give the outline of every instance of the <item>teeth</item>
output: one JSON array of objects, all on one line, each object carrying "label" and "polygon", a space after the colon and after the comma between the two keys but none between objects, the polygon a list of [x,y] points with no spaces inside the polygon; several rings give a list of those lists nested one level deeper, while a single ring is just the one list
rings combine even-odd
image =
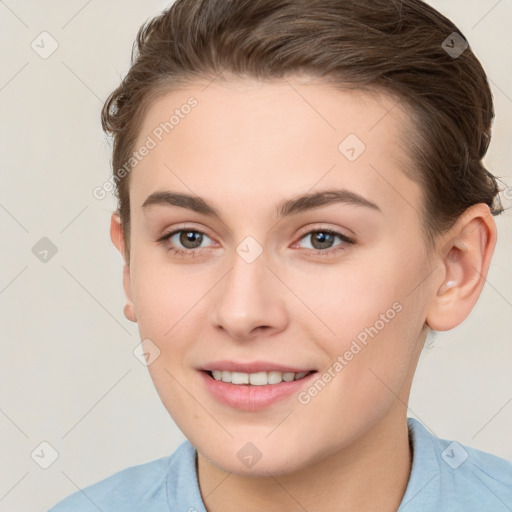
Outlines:
[{"label": "teeth", "polygon": [[[250,381],[249,374],[245,373],[237,372],[232,372],[231,374],[231,378],[230,382],[234,384],[249,384]],[[225,373],[229,373],[231,372],[227,372]]]},{"label": "teeth", "polygon": [[282,373],[277,371],[250,373],[236,372],[213,370],[212,373],[215,380],[222,381],[228,383],[237,384],[265,385],[270,384],[278,384],[283,381],[290,382],[294,380],[298,380],[306,376],[310,372],[301,372],[297,373],[287,372]]},{"label": "teeth", "polygon": [[289,382],[294,380],[295,374],[293,373],[284,373],[282,374],[282,378],[285,382]]},{"label": "teeth", "polygon": [[283,374],[280,372],[274,371],[272,371],[267,373],[267,383],[270,384],[276,384],[280,383],[283,379]]},{"label": "teeth", "polygon": [[[255,385],[264,385],[268,384],[268,376],[266,372],[257,372],[259,373],[248,374],[244,374],[248,376],[249,382],[250,384]],[[237,383],[232,380],[232,383],[236,384]]]}]

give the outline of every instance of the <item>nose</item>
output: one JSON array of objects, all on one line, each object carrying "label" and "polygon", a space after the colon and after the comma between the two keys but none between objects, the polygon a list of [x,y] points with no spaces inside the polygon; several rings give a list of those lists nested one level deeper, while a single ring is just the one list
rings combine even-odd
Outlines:
[{"label": "nose", "polygon": [[264,253],[250,263],[246,261],[235,252],[232,266],[216,288],[216,293],[212,295],[212,315],[215,328],[222,330],[238,341],[250,340],[257,336],[274,334],[285,329],[288,321],[288,316],[284,304],[286,290],[285,286],[267,266],[267,260]]}]

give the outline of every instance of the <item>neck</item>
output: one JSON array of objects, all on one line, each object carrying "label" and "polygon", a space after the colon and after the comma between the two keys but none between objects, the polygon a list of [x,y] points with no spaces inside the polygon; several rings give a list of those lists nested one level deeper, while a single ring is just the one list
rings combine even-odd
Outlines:
[{"label": "neck", "polygon": [[204,503],[208,512],[234,512],[242,509],[247,512],[273,511],[312,512],[330,510],[341,512],[355,511],[364,512],[374,511],[377,503],[379,512],[396,512],[407,487],[412,463],[412,454],[409,443],[406,415],[402,406],[400,411],[393,411],[348,447],[334,453],[315,464],[287,474],[265,477],[248,477],[228,473],[215,466],[198,453],[198,476]]}]

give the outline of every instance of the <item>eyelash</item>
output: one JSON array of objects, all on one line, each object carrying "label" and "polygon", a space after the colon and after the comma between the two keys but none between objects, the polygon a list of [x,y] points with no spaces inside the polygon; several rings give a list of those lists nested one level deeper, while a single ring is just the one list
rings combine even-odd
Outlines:
[{"label": "eyelash", "polygon": [[[331,235],[340,239],[343,243],[331,248],[325,250],[313,249],[304,249],[306,255],[313,256],[327,257],[339,252],[347,249],[346,245],[354,245],[355,241],[339,232],[329,229],[318,229],[311,230],[301,235],[298,241],[299,241],[306,237],[315,233],[322,233]],[[156,242],[163,244],[175,235],[182,232],[191,232],[208,236],[207,234],[199,230],[190,228],[182,228],[168,233],[157,239]],[[191,249],[185,250],[173,247],[167,249],[175,256],[182,257],[195,257],[197,252],[201,252],[201,249]]]}]

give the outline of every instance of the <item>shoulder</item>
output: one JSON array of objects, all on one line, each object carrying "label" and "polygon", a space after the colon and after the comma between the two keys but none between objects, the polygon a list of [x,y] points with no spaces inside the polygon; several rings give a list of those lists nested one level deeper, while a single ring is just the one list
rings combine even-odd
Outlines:
[{"label": "shoulder", "polygon": [[169,510],[167,498],[167,480],[169,475],[173,473],[172,466],[183,461],[190,451],[190,446],[186,440],[176,450],[174,454],[145,463],[126,468],[104,479],[75,492],[56,504],[49,512],[96,512],[100,510],[104,512],[129,512],[143,509],[147,511],[156,510]]},{"label": "shoulder", "polygon": [[431,433],[419,421],[409,418],[409,426],[412,434],[414,451],[413,458],[413,469],[411,476],[414,485],[429,487],[424,496],[429,496],[438,511],[463,511],[467,512],[478,511],[507,511],[512,503],[512,462],[500,457],[467,446],[457,442],[440,438]]}]

